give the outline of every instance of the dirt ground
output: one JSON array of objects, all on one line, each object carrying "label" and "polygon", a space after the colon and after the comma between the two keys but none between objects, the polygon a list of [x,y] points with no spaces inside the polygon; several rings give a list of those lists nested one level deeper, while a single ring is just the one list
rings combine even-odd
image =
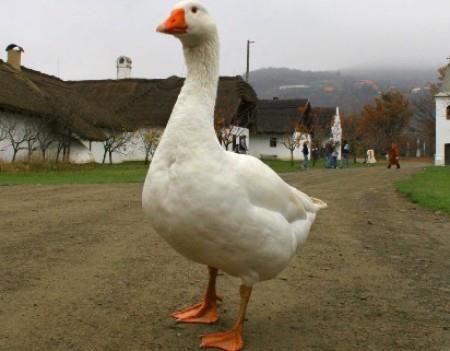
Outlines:
[{"label": "dirt ground", "polygon": [[[111,351],[198,350],[200,335],[232,326],[238,307],[238,280],[221,276],[218,289],[224,298],[221,319],[216,326],[177,325],[168,317],[170,312],[196,302],[203,292],[207,277],[205,269],[189,262],[175,253],[151,230],[140,209],[141,185],[0,187],[0,351],[54,350]],[[392,183],[420,170],[419,166],[410,165],[399,171],[380,168],[318,171],[284,175],[286,181],[329,203],[329,209],[321,213],[306,246],[288,268],[275,280],[257,285],[249,308],[245,334],[248,351],[273,351],[395,350],[450,351],[450,216],[423,209],[407,201],[394,191]]]}]

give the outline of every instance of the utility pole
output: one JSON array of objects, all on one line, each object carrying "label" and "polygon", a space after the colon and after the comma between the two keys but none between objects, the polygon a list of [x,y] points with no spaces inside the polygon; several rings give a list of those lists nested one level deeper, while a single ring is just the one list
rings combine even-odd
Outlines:
[{"label": "utility pole", "polygon": [[246,78],[246,82],[250,81],[249,80],[250,68],[250,45],[255,43],[255,41],[253,41],[247,40],[247,61]]}]

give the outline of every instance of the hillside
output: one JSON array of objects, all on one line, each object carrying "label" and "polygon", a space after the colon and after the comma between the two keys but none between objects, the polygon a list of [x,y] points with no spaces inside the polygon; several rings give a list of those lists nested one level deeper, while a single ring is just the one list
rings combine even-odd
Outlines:
[{"label": "hillside", "polygon": [[407,94],[425,87],[436,80],[436,69],[411,70],[403,69],[357,69],[341,71],[304,71],[286,68],[265,68],[250,72],[250,82],[260,98],[269,99],[276,97],[283,99],[292,98],[309,98],[313,106],[333,107],[340,106],[343,112],[347,114],[360,111],[365,104],[369,103],[382,91],[395,88]]}]

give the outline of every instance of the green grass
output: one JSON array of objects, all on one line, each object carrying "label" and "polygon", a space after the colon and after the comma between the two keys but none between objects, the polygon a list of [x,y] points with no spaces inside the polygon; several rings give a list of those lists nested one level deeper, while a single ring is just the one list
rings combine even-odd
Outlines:
[{"label": "green grass", "polygon": [[46,169],[26,171],[4,171],[0,173],[0,186],[13,185],[48,185],[71,184],[94,184],[117,183],[141,183],[144,181],[148,167],[141,162],[129,162],[118,165],[103,165],[93,164],[72,166],[60,169]]},{"label": "green grass", "polygon": [[[143,183],[148,169],[148,167],[141,162],[128,162],[123,164],[111,165],[92,164],[82,165],[30,163],[3,164],[3,170],[0,166],[0,186],[17,185],[51,185],[74,184],[99,184],[122,183]],[[296,172],[303,171],[302,163],[297,160],[292,167],[290,161],[272,160],[264,160],[265,163],[279,173]],[[323,160],[319,160],[314,169],[320,169],[324,168],[324,164]],[[359,166],[351,164],[351,167]]]},{"label": "green grass", "polygon": [[444,211],[450,213],[450,167],[429,167],[423,172],[415,175],[410,179],[398,182],[396,185],[397,190],[403,193],[413,202],[436,211]]},{"label": "green grass", "polygon": [[275,160],[264,160],[262,161],[278,173],[297,172],[303,170],[303,168],[298,161],[295,161],[293,166],[291,166],[291,162],[289,161]]},{"label": "green grass", "polygon": [[[73,184],[99,184],[122,183],[143,183],[147,172],[148,167],[141,162],[128,162],[123,164],[111,165],[92,164],[82,165],[76,165],[60,163],[26,163],[0,164],[0,186],[17,185],[50,185]],[[278,173],[295,172],[303,171],[302,163],[297,160],[292,167],[290,161],[272,160],[265,160],[264,162]],[[314,169],[324,169],[324,160],[319,160]],[[351,162],[349,167],[359,167],[362,165],[357,164],[355,165]]]}]

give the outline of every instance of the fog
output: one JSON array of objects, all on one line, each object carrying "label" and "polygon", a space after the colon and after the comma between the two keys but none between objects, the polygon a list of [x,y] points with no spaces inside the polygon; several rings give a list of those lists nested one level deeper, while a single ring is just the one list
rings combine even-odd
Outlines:
[{"label": "fog", "polygon": [[[450,54],[450,27],[449,22],[450,0],[300,0],[246,0],[204,0],[205,4],[218,22],[222,44],[221,61],[221,73],[227,75],[241,74],[245,71],[246,39],[253,39],[251,69],[266,67],[287,67],[308,70],[332,70],[356,67],[409,67],[426,68],[442,66]],[[176,1],[135,0],[20,0],[7,2],[3,0],[3,9],[0,13],[0,45],[2,49],[12,42],[25,47],[23,62],[25,66],[68,79],[94,79],[115,78],[115,60],[120,55],[126,55],[134,59],[132,76],[150,78],[185,74],[179,41],[155,32],[156,26],[166,18]],[[2,51],[1,59],[5,59],[6,53]]]}]

